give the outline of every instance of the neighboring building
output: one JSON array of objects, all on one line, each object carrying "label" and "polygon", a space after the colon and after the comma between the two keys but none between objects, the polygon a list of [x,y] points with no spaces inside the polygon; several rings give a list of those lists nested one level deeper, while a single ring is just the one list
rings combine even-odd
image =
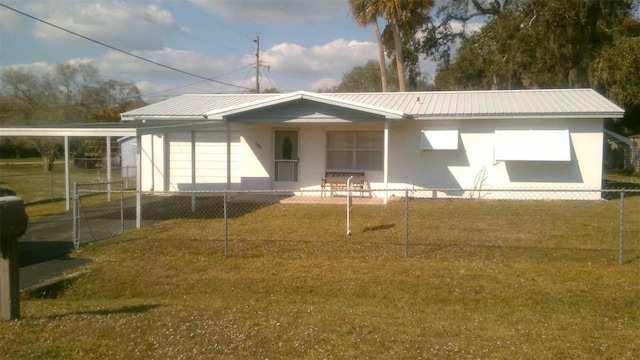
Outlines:
[{"label": "neighboring building", "polygon": [[[473,192],[484,191],[480,196],[496,198],[514,196],[499,192],[491,193],[490,189],[600,189],[602,180],[603,146],[603,123],[606,119],[623,117],[624,110],[591,89],[558,90],[317,94],[304,91],[284,94],[242,94],[184,95],[123,113],[122,121],[164,125],[158,131],[141,136],[141,190],[169,191],[238,189],[255,190],[284,189],[319,189],[327,171],[365,171],[366,186],[371,189],[443,189],[429,195],[441,197],[474,196]],[[181,124],[190,124],[190,130],[181,129]],[[385,196],[382,192],[373,192],[372,196]]]}]

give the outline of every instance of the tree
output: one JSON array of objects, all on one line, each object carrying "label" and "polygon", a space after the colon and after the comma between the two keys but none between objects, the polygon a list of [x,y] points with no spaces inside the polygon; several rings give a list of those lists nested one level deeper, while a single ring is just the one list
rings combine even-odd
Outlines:
[{"label": "tree", "polygon": [[406,92],[406,79],[404,51],[407,43],[410,43],[413,38],[427,18],[426,13],[432,8],[434,4],[433,0],[385,0],[384,17],[388,20],[393,40],[393,51],[396,61],[396,66],[398,75],[399,91]]},{"label": "tree", "polygon": [[386,69],[385,52],[383,44],[382,37],[378,24],[378,17],[383,14],[383,6],[384,2],[380,0],[349,0],[350,4],[352,15],[359,26],[364,27],[370,24],[372,25],[378,46],[379,64],[379,68],[382,88],[383,93],[388,91],[388,79]]},{"label": "tree", "polygon": [[421,31],[422,37],[418,42],[418,47],[421,53],[427,57],[436,61],[440,66],[445,68],[449,66],[453,57],[453,53],[461,41],[467,38],[467,23],[478,18],[486,18],[490,19],[500,14],[511,5],[513,0],[441,0],[441,5],[436,11],[425,19]]},{"label": "tree", "polygon": [[[339,93],[350,92],[375,92],[379,91],[380,76],[379,65],[375,60],[370,60],[363,66],[355,66],[350,72],[343,74],[343,78],[340,84],[332,88],[322,90],[322,92],[335,92]],[[389,66],[388,73],[390,77],[390,91],[398,91],[396,77],[397,72],[391,70],[393,64]],[[419,76],[416,80],[415,90],[422,91],[430,89],[430,86],[425,78]]]},{"label": "tree", "polygon": [[622,39],[612,46],[603,49],[590,68],[590,76],[593,86],[597,88],[626,109],[625,118],[617,124],[616,130],[625,135],[640,134],[640,75],[640,37],[621,38]]},{"label": "tree", "polygon": [[[349,72],[344,74],[341,83],[335,87],[327,90],[327,92],[377,92],[380,88],[380,64],[374,60],[370,60],[363,66],[356,66]],[[389,91],[397,91],[397,82],[392,82],[391,88],[388,88]],[[393,75],[391,80],[395,80],[395,75],[392,71],[388,73]]]},{"label": "tree", "polygon": [[464,39],[451,69],[443,68],[452,73],[446,78],[456,80],[458,86],[493,88],[578,87],[589,87],[589,68],[601,49],[613,43],[616,30],[631,14],[631,2],[624,0],[529,0],[519,2],[502,9],[477,33]]},{"label": "tree", "polygon": [[[375,32],[379,48],[381,80],[385,78],[383,69],[386,65],[384,56],[380,51],[386,49],[386,53],[395,58],[399,91],[407,91],[406,86],[405,58],[404,53],[424,22],[427,17],[427,12],[433,7],[434,1],[430,0],[354,0],[350,2],[354,18],[360,25],[373,24],[375,29],[377,25],[377,18],[382,17],[387,20],[387,25],[381,37],[378,37],[379,29]],[[411,57],[415,69],[418,61]],[[393,40],[385,42],[385,37]],[[419,74],[414,71],[414,75]]]},{"label": "tree", "polygon": [[[119,121],[119,112],[144,105],[138,88],[131,83],[112,80],[104,81],[100,79],[98,69],[91,65],[58,64],[52,73],[37,74],[24,68],[12,67],[5,70],[0,74],[1,85],[0,94],[2,98],[3,110],[0,125],[36,125],[85,122],[90,121]],[[30,139],[29,144],[37,149],[43,160],[44,171],[51,171],[58,152],[61,147],[60,139],[44,137]],[[20,143],[13,143],[17,146],[24,146]]]}]

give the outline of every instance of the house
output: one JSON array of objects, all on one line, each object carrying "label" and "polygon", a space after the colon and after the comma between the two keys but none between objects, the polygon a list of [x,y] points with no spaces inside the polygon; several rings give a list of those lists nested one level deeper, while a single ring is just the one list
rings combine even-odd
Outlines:
[{"label": "house", "polygon": [[253,190],[319,190],[327,172],[364,171],[365,186],[373,190],[371,196],[387,198],[390,194],[384,189],[439,189],[428,194],[439,197],[463,197],[474,191],[485,190],[485,197],[510,197],[506,192],[491,193],[489,189],[600,189],[602,180],[603,141],[603,124],[606,119],[621,118],[625,111],[592,89],[557,89],[553,90],[521,90],[388,93],[314,93],[302,91],[283,94],[205,94],[183,95],[121,114],[123,123],[156,124],[158,130],[139,135],[140,189],[144,191],[173,191],[234,189]]}]

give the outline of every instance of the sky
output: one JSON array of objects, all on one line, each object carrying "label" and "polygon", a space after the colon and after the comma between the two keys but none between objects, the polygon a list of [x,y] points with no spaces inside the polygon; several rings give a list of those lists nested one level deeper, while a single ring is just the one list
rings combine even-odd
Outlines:
[{"label": "sky", "polygon": [[[97,66],[103,78],[135,83],[148,101],[188,93],[234,93],[245,92],[256,88],[256,38],[260,36],[260,89],[275,88],[282,92],[302,90],[316,91],[334,86],[355,66],[364,64],[371,59],[378,60],[377,47],[372,27],[361,28],[352,19],[347,0],[37,0],[0,0],[0,3],[57,26],[138,56],[190,73],[220,82],[204,80],[152,64],[71,34],[0,6],[0,70],[14,66],[26,67],[35,71],[50,71],[59,63],[89,63]],[[423,75],[434,76],[435,65],[423,59],[421,66]]]}]

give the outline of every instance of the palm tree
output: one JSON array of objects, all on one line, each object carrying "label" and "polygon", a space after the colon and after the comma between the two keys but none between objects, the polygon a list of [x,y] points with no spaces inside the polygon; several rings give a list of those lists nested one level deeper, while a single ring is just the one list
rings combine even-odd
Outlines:
[{"label": "palm tree", "polygon": [[[383,15],[389,22],[392,27],[395,55],[398,74],[399,88],[400,93],[406,91],[404,64],[403,45],[403,40],[405,41],[409,39],[403,39],[403,30],[410,30],[409,33],[413,35],[415,32],[416,17],[424,17],[426,12],[434,6],[434,0],[382,0],[385,4]],[[406,29],[410,27],[413,29]]]},{"label": "palm tree", "polygon": [[382,38],[377,21],[379,16],[382,16],[384,12],[385,4],[383,0],[349,0],[352,13],[354,19],[362,28],[372,23],[378,46],[380,72],[383,92],[388,92],[388,82],[386,70],[385,52],[384,50]]}]

